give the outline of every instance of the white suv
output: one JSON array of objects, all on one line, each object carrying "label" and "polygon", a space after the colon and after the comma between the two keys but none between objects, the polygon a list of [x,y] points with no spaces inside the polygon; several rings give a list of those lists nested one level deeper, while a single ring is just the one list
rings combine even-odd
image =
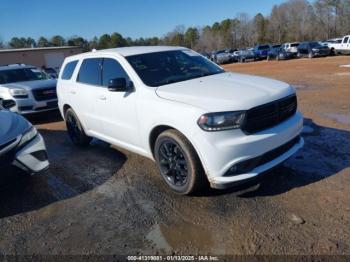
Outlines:
[{"label": "white suv", "polygon": [[271,79],[228,72],[194,51],[180,47],[129,47],[97,51],[69,57],[65,60],[58,81],[58,91],[59,107],[66,122],[68,133],[75,144],[83,146],[89,144],[92,136],[155,160],[166,183],[175,191],[182,194],[189,194],[209,182],[212,188],[224,188],[241,181],[245,181],[283,162],[303,146],[303,140],[300,136],[303,123],[302,115],[297,110],[297,101],[294,89],[290,85]]}]

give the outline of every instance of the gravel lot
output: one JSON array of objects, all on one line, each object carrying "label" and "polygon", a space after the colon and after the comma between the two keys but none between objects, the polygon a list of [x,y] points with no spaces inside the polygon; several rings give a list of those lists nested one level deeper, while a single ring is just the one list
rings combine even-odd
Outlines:
[{"label": "gravel lot", "polygon": [[254,183],[223,191],[208,190],[200,195],[189,197],[174,195],[163,183],[152,161],[131,153],[113,147],[96,140],[88,149],[79,149],[72,145],[65,130],[65,126],[57,112],[29,118],[45,138],[51,163],[50,169],[45,175],[29,178],[13,174],[0,182],[0,254],[119,254],[123,255],[150,254],[350,254],[350,68],[338,67],[343,64],[350,64],[350,56],[313,59],[307,59],[225,65],[226,70],[272,77],[291,83],[297,88],[300,109],[305,117],[305,147],[295,156]]}]

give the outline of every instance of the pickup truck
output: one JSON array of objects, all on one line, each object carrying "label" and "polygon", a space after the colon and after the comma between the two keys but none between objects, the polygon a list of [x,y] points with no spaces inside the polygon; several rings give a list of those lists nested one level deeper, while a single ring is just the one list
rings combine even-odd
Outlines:
[{"label": "pickup truck", "polygon": [[328,46],[331,50],[332,53],[337,54],[350,54],[350,35],[345,35],[340,43],[329,43]]}]

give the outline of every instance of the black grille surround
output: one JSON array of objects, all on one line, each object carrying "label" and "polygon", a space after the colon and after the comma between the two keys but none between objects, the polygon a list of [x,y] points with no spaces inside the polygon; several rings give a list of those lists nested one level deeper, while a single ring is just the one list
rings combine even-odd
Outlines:
[{"label": "black grille surround", "polygon": [[247,111],[245,117],[244,121],[241,128],[246,134],[253,134],[264,130],[279,124],[286,120],[295,114],[297,110],[297,99],[295,94],[290,96],[259,106],[253,108]]},{"label": "black grille surround", "polygon": [[32,90],[33,95],[36,101],[41,101],[57,99],[57,96],[56,87],[47,87],[49,88],[44,88]]}]

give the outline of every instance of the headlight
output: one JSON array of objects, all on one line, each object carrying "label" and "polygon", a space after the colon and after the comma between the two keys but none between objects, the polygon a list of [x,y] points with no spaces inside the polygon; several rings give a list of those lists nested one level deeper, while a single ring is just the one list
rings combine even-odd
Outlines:
[{"label": "headlight", "polygon": [[28,97],[28,93],[25,89],[21,88],[12,88],[14,89],[10,89],[10,94],[15,98],[26,98]]},{"label": "headlight", "polygon": [[22,135],[22,136],[21,140],[18,146],[21,146],[25,144],[37,136],[38,133],[36,128],[32,126]]},{"label": "headlight", "polygon": [[313,48],[312,51],[317,52],[321,51],[320,50],[316,48]]},{"label": "headlight", "polygon": [[241,111],[237,111],[233,112],[229,112],[211,113],[205,114],[200,117],[198,121],[198,124],[203,130],[208,131],[218,131],[241,128],[240,127],[243,122],[245,114],[245,112]]}]

